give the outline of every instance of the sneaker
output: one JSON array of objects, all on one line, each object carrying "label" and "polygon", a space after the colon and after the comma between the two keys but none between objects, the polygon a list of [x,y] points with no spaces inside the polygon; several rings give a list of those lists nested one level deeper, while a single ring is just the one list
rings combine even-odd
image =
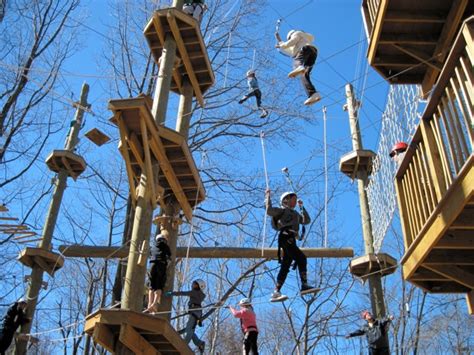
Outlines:
[{"label": "sneaker", "polygon": [[305,69],[305,67],[303,66],[299,66],[296,68],[288,74],[289,79],[290,78],[293,78],[304,73]]},{"label": "sneaker", "polygon": [[282,294],[278,291],[275,290],[272,294],[271,297],[270,301],[273,302],[280,302],[285,300],[289,298],[287,296]]},{"label": "sneaker", "polygon": [[199,350],[201,354],[204,354],[205,346],[205,342],[203,342],[198,346],[198,350]]},{"label": "sneaker", "polygon": [[304,105],[311,105],[321,100],[321,97],[319,93],[317,92],[313,94],[304,102]]},{"label": "sneaker", "polygon": [[301,287],[300,295],[301,294],[315,293],[319,291],[319,288],[315,287],[313,287],[307,284],[308,283],[303,283]]},{"label": "sneaker", "polygon": [[264,109],[262,109],[262,114],[261,112],[260,118],[264,118],[267,117],[268,113],[268,111]]}]

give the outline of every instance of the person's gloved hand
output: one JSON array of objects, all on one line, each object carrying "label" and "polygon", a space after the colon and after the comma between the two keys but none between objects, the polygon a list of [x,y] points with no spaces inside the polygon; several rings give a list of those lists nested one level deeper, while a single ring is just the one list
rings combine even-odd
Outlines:
[{"label": "person's gloved hand", "polygon": [[163,294],[167,297],[171,297],[172,295],[172,291],[167,291]]}]

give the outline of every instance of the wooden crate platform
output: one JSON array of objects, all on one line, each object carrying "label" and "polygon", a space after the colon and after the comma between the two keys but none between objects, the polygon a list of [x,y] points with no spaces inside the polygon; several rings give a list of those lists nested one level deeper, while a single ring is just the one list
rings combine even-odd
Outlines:
[{"label": "wooden crate platform", "polygon": [[423,91],[426,95],[435,83],[455,37],[461,27],[462,21],[474,13],[474,0],[415,0],[362,0],[362,11],[369,41],[368,56],[369,64],[391,83],[398,84],[422,84]]},{"label": "wooden crate platform", "polygon": [[370,175],[372,171],[372,161],[376,155],[373,151],[369,150],[357,150],[346,154],[340,158],[340,162],[339,167],[340,171],[352,179],[355,179],[356,173],[360,170],[365,170]]},{"label": "wooden crate platform", "polygon": [[168,321],[154,316],[132,311],[116,309],[101,309],[87,316],[84,331],[93,337],[94,342],[98,343],[110,352],[115,353],[118,341],[136,354],[159,354],[163,355],[194,354],[189,347],[175,330],[171,326]]},{"label": "wooden crate platform", "polygon": [[157,65],[162,54],[166,36],[172,36],[177,44],[177,55],[181,60],[181,64],[174,69],[171,87],[171,90],[179,94],[183,93],[182,88],[183,76],[188,76],[193,88],[195,96],[202,108],[204,106],[203,95],[213,84],[215,80],[214,74],[209,60],[206,47],[204,43],[200,29],[200,24],[193,18],[174,8],[157,10],[144,29],[144,33]]},{"label": "wooden crate platform", "polygon": [[421,231],[407,250],[401,261],[403,268],[404,277],[411,282],[429,292],[436,293],[471,293],[474,288],[474,155],[471,155],[464,167],[434,211]]},{"label": "wooden crate platform", "polygon": [[42,269],[53,277],[54,273],[62,267],[64,263],[64,258],[57,253],[40,248],[27,247],[20,252],[18,259],[22,264],[31,268],[36,264],[42,268]]},{"label": "wooden crate platform", "polygon": [[68,176],[70,176],[75,180],[86,168],[86,163],[84,159],[80,156],[70,151],[66,150],[55,150],[46,158],[46,163],[51,171],[58,173],[63,169],[64,169],[68,172]]},{"label": "wooden crate platform", "polygon": [[350,265],[350,272],[354,275],[360,278],[364,279],[368,278],[369,274],[378,273],[382,276],[386,276],[391,274],[395,272],[397,267],[397,262],[394,258],[387,254],[383,253],[377,254],[370,254],[359,257],[351,260]]},{"label": "wooden crate platform", "polygon": [[174,196],[179,203],[188,221],[192,220],[192,208],[205,199],[205,190],[190,150],[184,137],[174,130],[161,126],[157,126],[151,113],[151,100],[145,96],[131,99],[111,100],[108,107],[114,112],[114,121],[119,127],[121,136],[120,151],[125,160],[129,179],[131,194],[136,197],[136,187],[139,183],[141,171],[148,171],[148,176],[153,176],[152,159],[156,160],[160,168],[158,186],[151,185],[153,190],[151,195],[154,203],[164,204],[164,198]]}]

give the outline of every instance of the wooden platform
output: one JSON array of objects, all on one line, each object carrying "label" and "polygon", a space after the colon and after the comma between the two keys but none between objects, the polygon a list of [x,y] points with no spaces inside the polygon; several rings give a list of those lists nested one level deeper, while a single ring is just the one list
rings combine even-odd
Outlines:
[{"label": "wooden platform", "polygon": [[136,191],[142,171],[147,171],[149,176],[153,176],[152,160],[156,160],[160,168],[157,185],[152,185],[153,190],[151,196],[154,206],[157,202],[164,205],[164,198],[174,195],[189,222],[192,218],[192,208],[205,199],[205,190],[190,150],[184,137],[175,131],[163,126],[157,126],[151,113],[151,100],[145,96],[131,99],[110,100],[109,107],[114,113],[114,122],[119,127],[121,139],[119,149],[125,161],[129,180],[131,195],[136,199]]},{"label": "wooden platform", "polygon": [[461,27],[462,21],[474,13],[474,0],[362,0],[362,11],[367,34],[369,39],[368,58],[370,65],[391,83],[404,84],[422,84],[423,92],[428,93],[434,85],[456,35]]},{"label": "wooden platform", "polygon": [[346,154],[340,158],[340,162],[339,167],[340,171],[352,179],[356,178],[356,173],[363,170],[367,171],[368,175],[370,175],[372,171],[372,161],[376,155],[373,151],[369,150],[357,150]]},{"label": "wooden platform", "polygon": [[[262,257],[262,250],[258,248],[206,247],[190,247],[188,255],[188,248],[184,247],[178,247],[176,253],[176,257],[203,258],[218,258],[222,259],[229,258],[246,258],[260,258],[277,259],[277,248],[265,248]],[[81,257],[104,258],[126,258],[129,254],[129,247],[110,247],[98,246],[76,245],[62,245],[57,249],[67,257]],[[302,248],[303,253],[309,258],[350,258],[354,256],[353,248]]]},{"label": "wooden platform", "polygon": [[62,170],[66,170],[69,176],[76,180],[79,175],[86,169],[86,163],[82,157],[70,151],[66,150],[55,150],[46,158],[46,163],[51,171],[58,173]]},{"label": "wooden platform", "polygon": [[42,269],[53,277],[54,273],[62,267],[64,263],[64,258],[57,253],[40,248],[35,248],[27,247],[20,252],[18,259],[22,264],[31,268],[36,264],[42,268]]},{"label": "wooden platform", "polygon": [[101,309],[87,316],[84,331],[93,337],[94,341],[102,346],[110,352],[115,353],[118,341],[136,354],[158,354],[165,355],[188,354],[194,354],[189,347],[175,330],[171,326],[168,321],[160,318],[132,311],[113,309]]},{"label": "wooden platform", "polygon": [[157,65],[162,54],[164,43],[167,36],[172,36],[177,44],[177,55],[181,60],[181,64],[177,66],[173,72],[171,90],[179,94],[183,93],[182,88],[183,76],[187,75],[193,87],[194,94],[202,108],[204,106],[203,95],[213,84],[215,79],[200,29],[200,24],[193,18],[174,8],[157,10],[144,29],[144,33],[156,63]]},{"label": "wooden platform", "polygon": [[89,131],[84,135],[91,141],[98,146],[101,146],[109,141],[110,141],[110,137],[109,137],[97,128],[93,128],[93,129]]},{"label": "wooden platform", "polygon": [[359,257],[351,260],[350,265],[350,272],[354,275],[360,278],[365,279],[370,275],[376,273],[380,274],[383,277],[391,274],[395,272],[397,267],[397,262],[394,258],[387,254],[383,253],[377,254],[370,254]]}]

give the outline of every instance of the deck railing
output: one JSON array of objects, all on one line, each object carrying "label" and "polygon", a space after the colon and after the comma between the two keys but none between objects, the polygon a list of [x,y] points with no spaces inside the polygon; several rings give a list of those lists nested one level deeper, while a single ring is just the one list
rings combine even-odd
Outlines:
[{"label": "deck railing", "polygon": [[411,246],[413,242],[423,234],[423,229],[450,187],[462,171],[472,165],[474,126],[474,16],[464,23],[435,86],[414,137],[397,173],[396,182],[397,195],[405,241],[406,250]]},{"label": "deck railing", "polygon": [[381,0],[363,0],[362,7],[363,16],[365,24],[367,38],[370,38],[374,24],[376,20],[378,11],[380,7]]}]

